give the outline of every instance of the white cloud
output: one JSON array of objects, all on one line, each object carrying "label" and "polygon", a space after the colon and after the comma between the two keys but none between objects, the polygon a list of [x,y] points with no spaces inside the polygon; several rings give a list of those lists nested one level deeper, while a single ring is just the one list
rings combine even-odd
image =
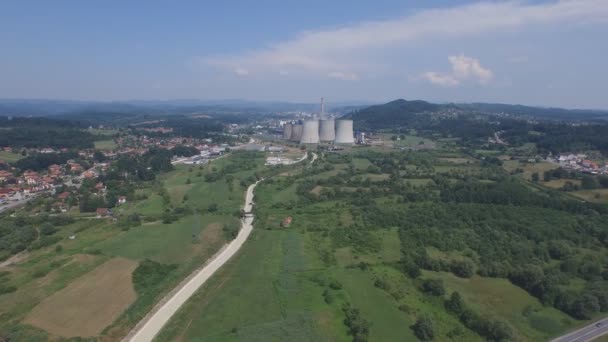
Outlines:
[{"label": "white cloud", "polygon": [[449,56],[448,59],[452,66],[452,73],[426,72],[421,76],[431,83],[442,86],[455,86],[464,81],[473,80],[481,84],[487,84],[493,77],[493,72],[490,70],[482,66],[479,60],[460,54],[462,55]]},{"label": "white cloud", "polygon": [[233,71],[235,75],[240,76],[247,76],[249,75],[249,71],[247,69],[240,67],[238,67],[233,70]]},{"label": "white cloud", "polygon": [[448,59],[452,65],[453,73],[455,77],[460,80],[464,80],[472,78],[478,81],[479,83],[484,84],[488,82],[493,78],[493,74],[491,70],[484,68],[477,59],[465,56],[462,54],[458,56],[449,56]]},{"label": "white cloud", "polygon": [[[554,26],[566,24],[591,24],[599,22],[608,22],[608,0],[555,0],[539,4],[532,4],[526,1],[484,2],[455,7],[422,10],[412,15],[392,20],[366,22],[334,29],[302,32],[290,40],[240,54],[224,56],[207,56],[202,59],[204,64],[219,68],[252,70],[277,74],[282,70],[291,74],[326,76],[331,74],[360,75],[374,68],[380,62],[374,61],[378,54],[389,54],[393,52],[392,48],[406,46],[409,42],[439,38],[452,38],[522,31],[535,26]],[[482,82],[490,76],[476,65],[461,61],[456,62],[462,63],[463,71],[476,76]],[[377,55],[373,57],[369,56],[372,51]]]},{"label": "white cloud", "polygon": [[422,78],[426,79],[428,81],[433,84],[443,86],[455,86],[460,84],[460,81],[459,81],[452,76],[450,75],[443,74],[436,72],[425,72],[422,76]]},{"label": "white cloud", "polygon": [[358,76],[354,73],[350,72],[344,72],[334,71],[327,74],[328,77],[342,80],[353,81],[358,80]]}]

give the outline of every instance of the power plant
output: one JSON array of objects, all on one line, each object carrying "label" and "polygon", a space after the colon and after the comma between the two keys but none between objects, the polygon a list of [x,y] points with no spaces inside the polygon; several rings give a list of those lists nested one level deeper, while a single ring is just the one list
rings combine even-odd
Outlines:
[{"label": "power plant", "polygon": [[336,120],[336,131],[335,144],[354,144],[353,124],[353,120]]},{"label": "power plant", "polygon": [[286,123],[283,128],[283,139],[288,140],[290,140],[292,135],[292,131],[293,125],[290,123]]},{"label": "power plant", "polygon": [[327,120],[322,120],[320,121],[319,130],[319,140],[323,142],[330,142],[335,140],[335,121],[332,119],[325,119]]},{"label": "power plant", "polygon": [[303,126],[300,124],[296,124],[292,125],[292,131],[290,136],[290,140],[293,141],[300,142],[300,141],[302,137],[303,130]]},{"label": "power plant", "polygon": [[300,143],[305,144],[315,144],[319,143],[319,120],[308,120],[304,122],[303,129],[300,141]]},{"label": "power plant", "polygon": [[322,142],[329,143],[333,142],[337,144],[352,144],[355,142],[354,137],[353,124],[353,120],[335,120],[326,116],[324,106],[324,98],[321,98],[320,114],[318,116],[314,115],[312,119],[306,120],[302,124],[298,123],[286,123],[283,127],[283,139],[298,142],[302,144],[316,144]]}]

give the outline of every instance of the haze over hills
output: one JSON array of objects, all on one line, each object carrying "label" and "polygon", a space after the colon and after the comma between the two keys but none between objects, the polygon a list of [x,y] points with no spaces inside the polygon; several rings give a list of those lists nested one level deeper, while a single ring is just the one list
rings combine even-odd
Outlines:
[{"label": "haze over hills", "polygon": [[[298,103],[274,101],[253,101],[236,99],[214,100],[197,100],[189,99],[167,100],[148,100],[114,101],[105,102],[95,101],[51,100],[44,99],[0,99],[0,115],[23,116],[48,116],[78,113],[100,113],[151,114],[184,114],[203,111],[224,112],[243,112],[252,113],[259,112],[304,111],[313,112],[319,110],[319,103]],[[340,101],[326,104],[327,110],[344,112],[374,103],[366,101]]]},{"label": "haze over hills", "polygon": [[[261,114],[281,112],[319,112],[319,103],[298,103],[275,101],[253,101],[237,99],[213,100],[180,99],[176,100],[148,100],[114,101],[109,102],[35,99],[0,99],[0,116],[54,116],[71,119],[76,118],[80,119],[95,118],[120,119],[121,116],[191,114],[203,112],[214,114]],[[383,104],[377,104],[367,101],[352,101],[328,102],[325,109],[339,115],[344,114],[348,117],[374,125],[401,122],[410,114],[458,109],[465,111],[489,114],[504,114],[542,119],[575,121],[584,120],[602,120],[608,118],[608,110],[588,109],[568,109],[492,103],[433,103],[422,100],[409,100],[399,99]]]}]

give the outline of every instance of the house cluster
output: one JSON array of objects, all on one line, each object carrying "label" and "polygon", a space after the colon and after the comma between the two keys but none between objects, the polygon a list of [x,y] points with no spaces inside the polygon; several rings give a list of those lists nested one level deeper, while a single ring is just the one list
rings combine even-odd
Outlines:
[{"label": "house cluster", "polygon": [[565,169],[567,169],[593,174],[608,174],[608,166],[606,165],[601,166],[597,163],[587,159],[587,155],[583,154],[565,154],[557,156],[552,161],[550,157],[548,159],[553,162],[558,164]]},{"label": "house cluster", "polygon": [[63,174],[59,173],[50,170],[42,174],[34,171],[25,171],[21,176],[15,176],[12,172],[5,170],[0,170],[0,200],[6,201],[9,200],[18,200],[24,196],[54,189],[54,187],[59,181],[62,175]]}]

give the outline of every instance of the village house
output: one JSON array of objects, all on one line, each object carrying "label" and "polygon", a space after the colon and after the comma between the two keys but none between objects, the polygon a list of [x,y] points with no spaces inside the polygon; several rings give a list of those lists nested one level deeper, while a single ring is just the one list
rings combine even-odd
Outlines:
[{"label": "village house", "polygon": [[76,173],[82,172],[83,168],[79,163],[72,162],[67,164],[70,166],[70,171]]},{"label": "village house", "polygon": [[106,190],[106,189],[105,185],[101,182],[99,182],[95,185],[95,189],[99,192],[102,192]]},{"label": "village house", "polygon": [[292,222],[292,218],[291,216],[287,216],[281,223],[281,227],[285,227],[283,228],[289,227],[289,226]]},{"label": "village house", "polygon": [[70,192],[64,192],[60,193],[57,197],[57,199],[63,202],[64,201],[70,196]]},{"label": "village house", "polygon": [[96,217],[98,218],[102,218],[112,216],[112,212],[110,209],[106,208],[97,208],[96,211]]},{"label": "village house", "polygon": [[121,196],[117,199],[119,200],[117,201],[120,206],[120,204],[124,204],[128,201],[127,200],[126,196]]},{"label": "village house", "polygon": [[0,182],[6,181],[12,178],[13,178],[13,174],[10,172],[4,170],[0,170]]},{"label": "village house", "polygon": [[96,172],[93,170],[88,170],[84,172],[83,175],[85,178],[90,179],[96,178],[97,176]]},{"label": "village house", "polygon": [[0,188],[0,198],[4,198],[12,196],[15,194],[15,190],[11,188]]}]

